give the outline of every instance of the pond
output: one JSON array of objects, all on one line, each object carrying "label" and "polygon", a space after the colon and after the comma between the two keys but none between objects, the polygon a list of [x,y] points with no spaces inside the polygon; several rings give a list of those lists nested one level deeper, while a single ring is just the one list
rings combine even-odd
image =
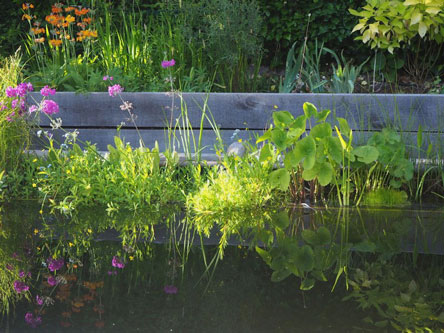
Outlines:
[{"label": "pond", "polygon": [[[229,211],[223,217],[225,225],[232,226],[229,233],[217,227],[216,217],[208,217],[208,222],[187,215],[178,207],[163,207],[141,213],[103,214],[101,207],[75,212],[70,217],[40,213],[41,207],[24,201],[1,207],[0,232],[0,298],[1,314],[0,331],[77,332],[105,331],[146,332],[296,332],[443,332],[444,314],[442,307],[444,281],[443,210],[439,207],[430,206],[383,209],[357,209],[295,206],[286,210]],[[198,229],[204,224],[216,224],[208,235]]]}]

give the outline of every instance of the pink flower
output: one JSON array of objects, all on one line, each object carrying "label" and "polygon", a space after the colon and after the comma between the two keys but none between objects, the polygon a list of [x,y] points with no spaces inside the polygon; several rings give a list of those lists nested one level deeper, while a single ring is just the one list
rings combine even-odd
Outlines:
[{"label": "pink flower", "polygon": [[117,275],[117,271],[108,271],[107,273],[109,276],[116,275]]},{"label": "pink flower", "polygon": [[110,86],[108,88],[108,92],[111,97],[115,97],[115,96],[120,93],[125,89],[118,84],[114,84],[116,85]]},{"label": "pink flower", "polygon": [[50,286],[54,286],[58,284],[58,283],[57,279],[53,276],[49,276],[47,280],[47,281]]},{"label": "pink flower", "polygon": [[54,95],[56,93],[56,89],[52,89],[47,85],[43,87],[40,91],[41,95],[46,97],[50,95]]},{"label": "pink flower", "polygon": [[112,78],[114,77],[110,76],[107,75],[103,77],[103,81],[107,81],[108,80],[112,81],[114,79]]},{"label": "pink flower", "polygon": [[33,328],[35,328],[39,325],[40,325],[42,321],[40,316],[38,316],[34,317],[34,316],[31,312],[27,312],[25,315],[25,322]]},{"label": "pink flower", "polygon": [[38,110],[38,107],[35,105],[33,105],[29,107],[28,112],[31,113],[32,113]]},{"label": "pink flower", "polygon": [[10,98],[15,97],[17,96],[17,92],[16,88],[13,88],[12,86],[8,86],[10,87],[7,87],[5,93],[6,91],[6,96]]},{"label": "pink flower", "polygon": [[11,103],[11,108],[14,109],[16,108],[19,102],[19,101],[18,99],[14,99]]},{"label": "pink flower", "polygon": [[178,290],[178,288],[176,286],[172,285],[166,285],[164,288],[164,292],[167,294],[177,294]]},{"label": "pink flower", "polygon": [[173,59],[169,60],[171,61],[166,60],[162,61],[161,66],[164,68],[171,67],[175,65],[175,60]]},{"label": "pink flower", "polygon": [[21,293],[25,292],[29,290],[29,286],[24,283],[24,282],[16,280],[14,283],[14,288],[16,292],[20,294]]},{"label": "pink flower", "polygon": [[39,306],[43,305],[44,302],[42,297],[38,295],[36,295],[36,302]]},{"label": "pink flower", "polygon": [[126,266],[125,265],[121,259],[115,256],[113,256],[112,262],[112,266],[118,268],[122,269]]},{"label": "pink flower", "polygon": [[44,100],[42,103],[42,108],[41,108],[43,112],[49,115],[58,113],[59,111],[59,107],[57,103],[51,100]]},{"label": "pink flower", "polygon": [[60,270],[64,265],[64,260],[63,258],[59,259],[48,258],[47,261],[48,267],[51,272],[58,270]]}]

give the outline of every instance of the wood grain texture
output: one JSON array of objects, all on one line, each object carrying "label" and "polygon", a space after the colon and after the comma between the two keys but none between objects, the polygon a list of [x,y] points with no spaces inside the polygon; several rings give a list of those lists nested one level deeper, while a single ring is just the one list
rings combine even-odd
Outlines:
[{"label": "wood grain texture", "polygon": [[[143,92],[145,93],[122,93],[123,99],[133,103],[137,126],[150,129],[163,128],[173,119],[173,123],[181,116],[181,107],[186,106],[188,117],[193,127],[200,127],[202,110],[206,104],[206,114],[213,116],[216,124],[222,129],[233,130],[237,128],[259,130],[265,128],[271,121],[273,112],[277,110],[286,110],[297,116],[303,113],[302,106],[304,102],[311,102],[320,109],[330,109],[332,113],[331,117],[343,117],[349,120],[352,129],[357,130],[379,129],[390,126],[407,131],[416,131],[420,124],[425,131],[440,132],[444,126],[444,95],[400,95],[334,94],[277,94],[259,93],[255,94],[239,93],[212,93],[208,95],[201,93],[187,93],[179,94]],[[120,111],[121,100],[117,97],[112,98],[106,93],[93,93],[83,95],[67,92],[61,92],[51,97],[60,104],[60,113],[56,116],[62,118],[64,127],[82,128],[93,127],[115,127],[124,122],[128,128],[133,127],[126,111]],[[50,121],[42,116],[40,124],[48,126]],[[211,129],[209,122],[204,121],[204,129]],[[34,93],[32,97],[39,101],[40,94]]]}]

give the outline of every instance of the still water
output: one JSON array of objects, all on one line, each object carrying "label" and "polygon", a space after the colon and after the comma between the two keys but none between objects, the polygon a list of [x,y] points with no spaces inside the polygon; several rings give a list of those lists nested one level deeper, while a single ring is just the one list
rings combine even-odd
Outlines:
[{"label": "still water", "polygon": [[[20,203],[1,207],[0,232],[0,324],[0,332],[97,332],[101,331],[136,332],[434,332],[444,332],[444,308],[443,211],[438,207],[409,207],[387,210],[305,208],[294,208],[287,211],[235,212],[219,217],[196,218],[187,216],[177,207],[166,207],[138,215],[122,214],[107,216],[102,209],[86,210],[69,217],[39,211],[41,207]],[[214,223],[218,225],[207,235],[196,232],[199,223]],[[259,227],[251,227],[251,220]],[[227,245],[222,241],[227,235]]]}]

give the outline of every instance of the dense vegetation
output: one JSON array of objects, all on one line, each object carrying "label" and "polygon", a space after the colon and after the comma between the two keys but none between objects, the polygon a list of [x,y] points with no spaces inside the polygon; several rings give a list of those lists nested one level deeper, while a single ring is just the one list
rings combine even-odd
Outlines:
[{"label": "dense vegetation", "polygon": [[[170,88],[169,76],[160,67],[161,60],[174,58],[177,64],[171,76],[175,88],[184,91],[337,92],[370,91],[440,92],[442,69],[442,33],[440,26],[443,5],[440,0],[424,5],[417,1],[396,2],[397,12],[388,12],[389,1],[357,0],[325,1],[321,0],[287,1],[254,0],[192,1],[73,1],[61,4],[55,1],[28,3],[16,0],[8,3],[4,10],[5,19],[0,25],[1,56],[7,57],[21,47],[25,74],[37,87],[48,84],[60,90],[101,91],[106,88],[100,78],[106,75],[113,75],[130,91],[164,91]],[[402,32],[400,23],[406,27]]]}]

